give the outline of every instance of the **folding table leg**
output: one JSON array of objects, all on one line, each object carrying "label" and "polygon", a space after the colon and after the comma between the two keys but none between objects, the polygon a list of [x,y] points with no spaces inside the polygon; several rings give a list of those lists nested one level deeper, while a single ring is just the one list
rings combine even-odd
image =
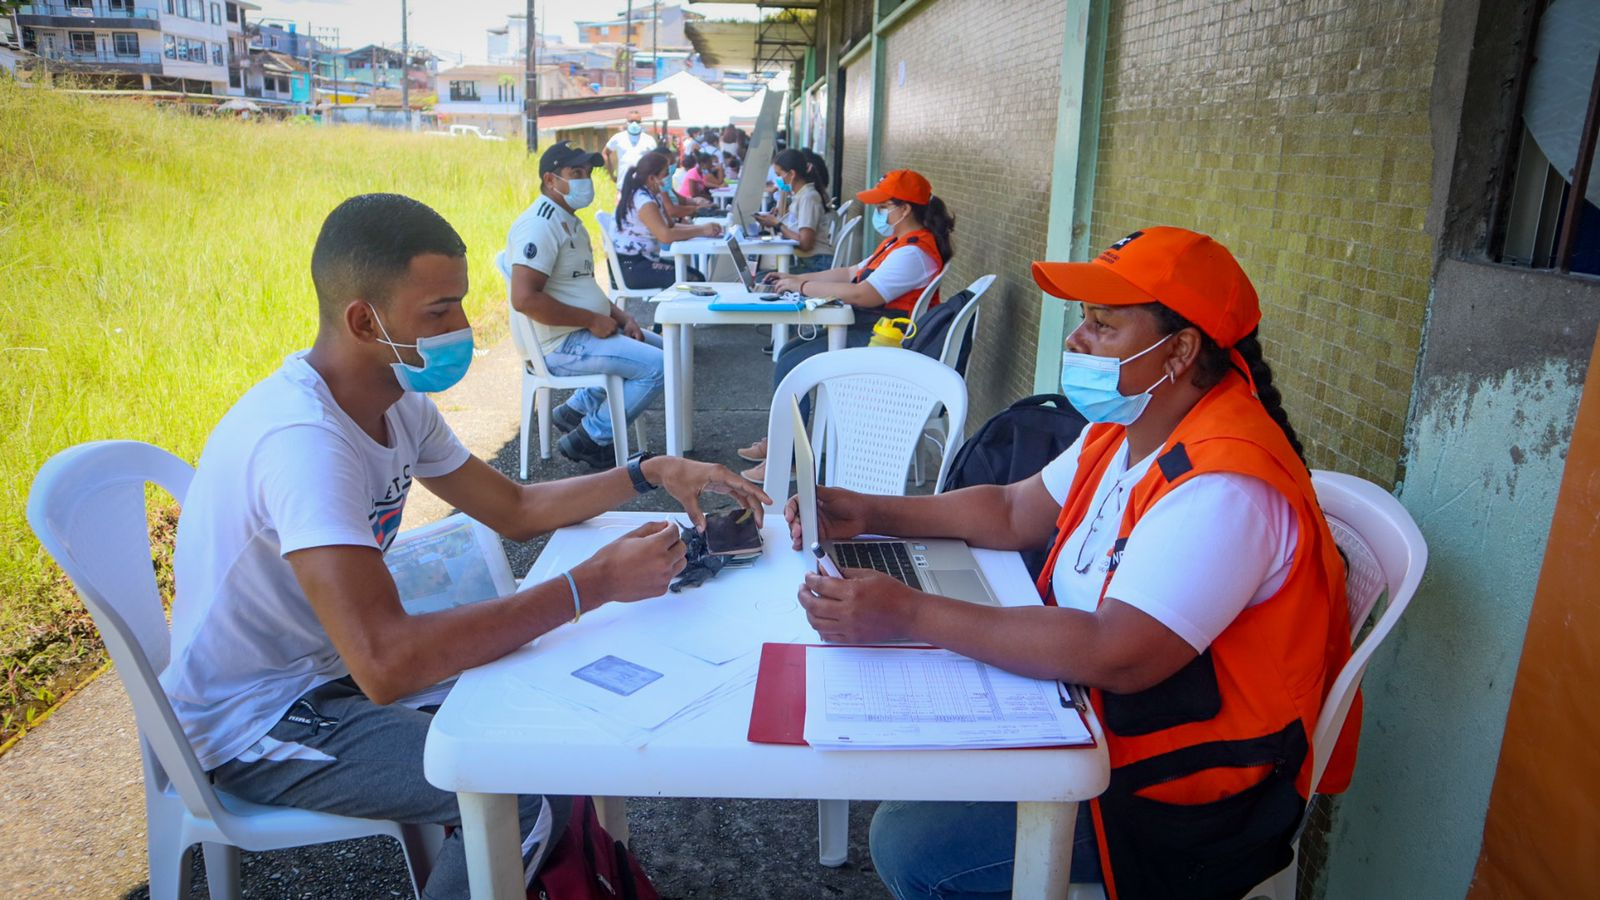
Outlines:
[{"label": "folding table leg", "polygon": [[674,254],[675,282],[680,283],[687,281],[687,255],[683,253]]},{"label": "folding table leg", "polygon": [[681,436],[681,413],[682,399],[680,395],[681,350],[679,346],[681,338],[681,325],[664,323],[662,329],[663,347],[666,454],[671,455],[682,455]]},{"label": "folding table leg", "polygon": [[834,868],[841,866],[848,860],[849,800],[818,800],[819,863],[824,866]]},{"label": "folding table leg", "polygon": [[682,401],[680,405],[680,418],[682,433],[680,441],[682,449],[685,454],[694,449],[693,431],[695,414],[694,325],[687,325],[683,330],[680,344],[682,356],[680,371],[680,390],[682,394]]},{"label": "folding table leg", "polygon": [[521,855],[517,798],[511,794],[489,794],[460,792],[458,800],[471,897],[475,900],[522,900],[527,893]]},{"label": "folding table leg", "polygon": [[1066,897],[1068,891],[1071,855],[1077,814],[1077,803],[1019,802],[1017,806],[1017,829],[1013,883],[1013,897]]}]

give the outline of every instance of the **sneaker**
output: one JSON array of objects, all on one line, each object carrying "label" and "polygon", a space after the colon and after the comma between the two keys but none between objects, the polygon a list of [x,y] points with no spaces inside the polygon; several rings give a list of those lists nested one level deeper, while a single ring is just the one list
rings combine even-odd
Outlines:
[{"label": "sneaker", "polygon": [[580,425],[583,418],[582,414],[566,404],[562,404],[554,409],[550,414],[551,422],[560,433],[565,434],[574,430]]},{"label": "sneaker", "polygon": [[558,449],[563,456],[573,461],[585,463],[593,468],[602,470],[613,468],[615,464],[614,453],[610,445],[602,445],[589,436],[583,428],[576,428],[562,437],[558,443]]},{"label": "sneaker", "polygon": [[766,459],[767,451],[767,439],[763,438],[746,447],[736,451],[738,457],[751,462],[761,462]]}]

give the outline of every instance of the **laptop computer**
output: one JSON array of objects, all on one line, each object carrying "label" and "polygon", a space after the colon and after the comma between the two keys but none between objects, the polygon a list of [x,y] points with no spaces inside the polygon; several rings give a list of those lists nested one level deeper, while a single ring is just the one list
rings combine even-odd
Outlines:
[{"label": "laptop computer", "polygon": [[952,539],[859,538],[834,541],[819,540],[815,458],[796,397],[791,398],[798,504],[803,546],[808,553],[818,543],[840,568],[864,568],[884,573],[915,589],[983,605],[998,606],[999,601],[985,578],[971,549],[964,541]]},{"label": "laptop computer", "polygon": [[781,295],[762,290],[755,280],[738,239],[735,235],[729,234],[726,238],[726,246],[732,259],[733,265],[751,299],[767,302],[774,302],[781,299]]}]

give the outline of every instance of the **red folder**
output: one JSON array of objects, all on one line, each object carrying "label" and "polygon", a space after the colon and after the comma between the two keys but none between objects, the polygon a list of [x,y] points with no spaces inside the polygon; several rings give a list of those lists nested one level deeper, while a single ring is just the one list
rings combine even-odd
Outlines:
[{"label": "red folder", "polygon": [[761,651],[756,688],[747,737],[750,742],[798,745],[806,745],[803,735],[806,707],[806,644],[764,643]]}]

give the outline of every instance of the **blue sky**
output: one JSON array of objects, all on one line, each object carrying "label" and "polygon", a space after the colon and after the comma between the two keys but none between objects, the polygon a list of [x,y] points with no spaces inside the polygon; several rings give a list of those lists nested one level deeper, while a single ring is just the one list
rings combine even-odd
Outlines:
[{"label": "blue sky", "polygon": [[[507,14],[524,11],[526,0],[410,0],[410,40],[434,50],[445,62],[482,62],[486,52],[485,29],[504,24]],[[400,43],[400,0],[253,0],[263,9],[255,17],[291,19],[303,27],[337,27],[343,46],[359,46],[370,43]],[[539,15],[549,24],[542,30],[549,36],[576,41],[575,21],[600,19],[625,10],[627,0],[536,0]],[[690,2],[688,8],[715,18],[755,19],[754,7]]]}]

